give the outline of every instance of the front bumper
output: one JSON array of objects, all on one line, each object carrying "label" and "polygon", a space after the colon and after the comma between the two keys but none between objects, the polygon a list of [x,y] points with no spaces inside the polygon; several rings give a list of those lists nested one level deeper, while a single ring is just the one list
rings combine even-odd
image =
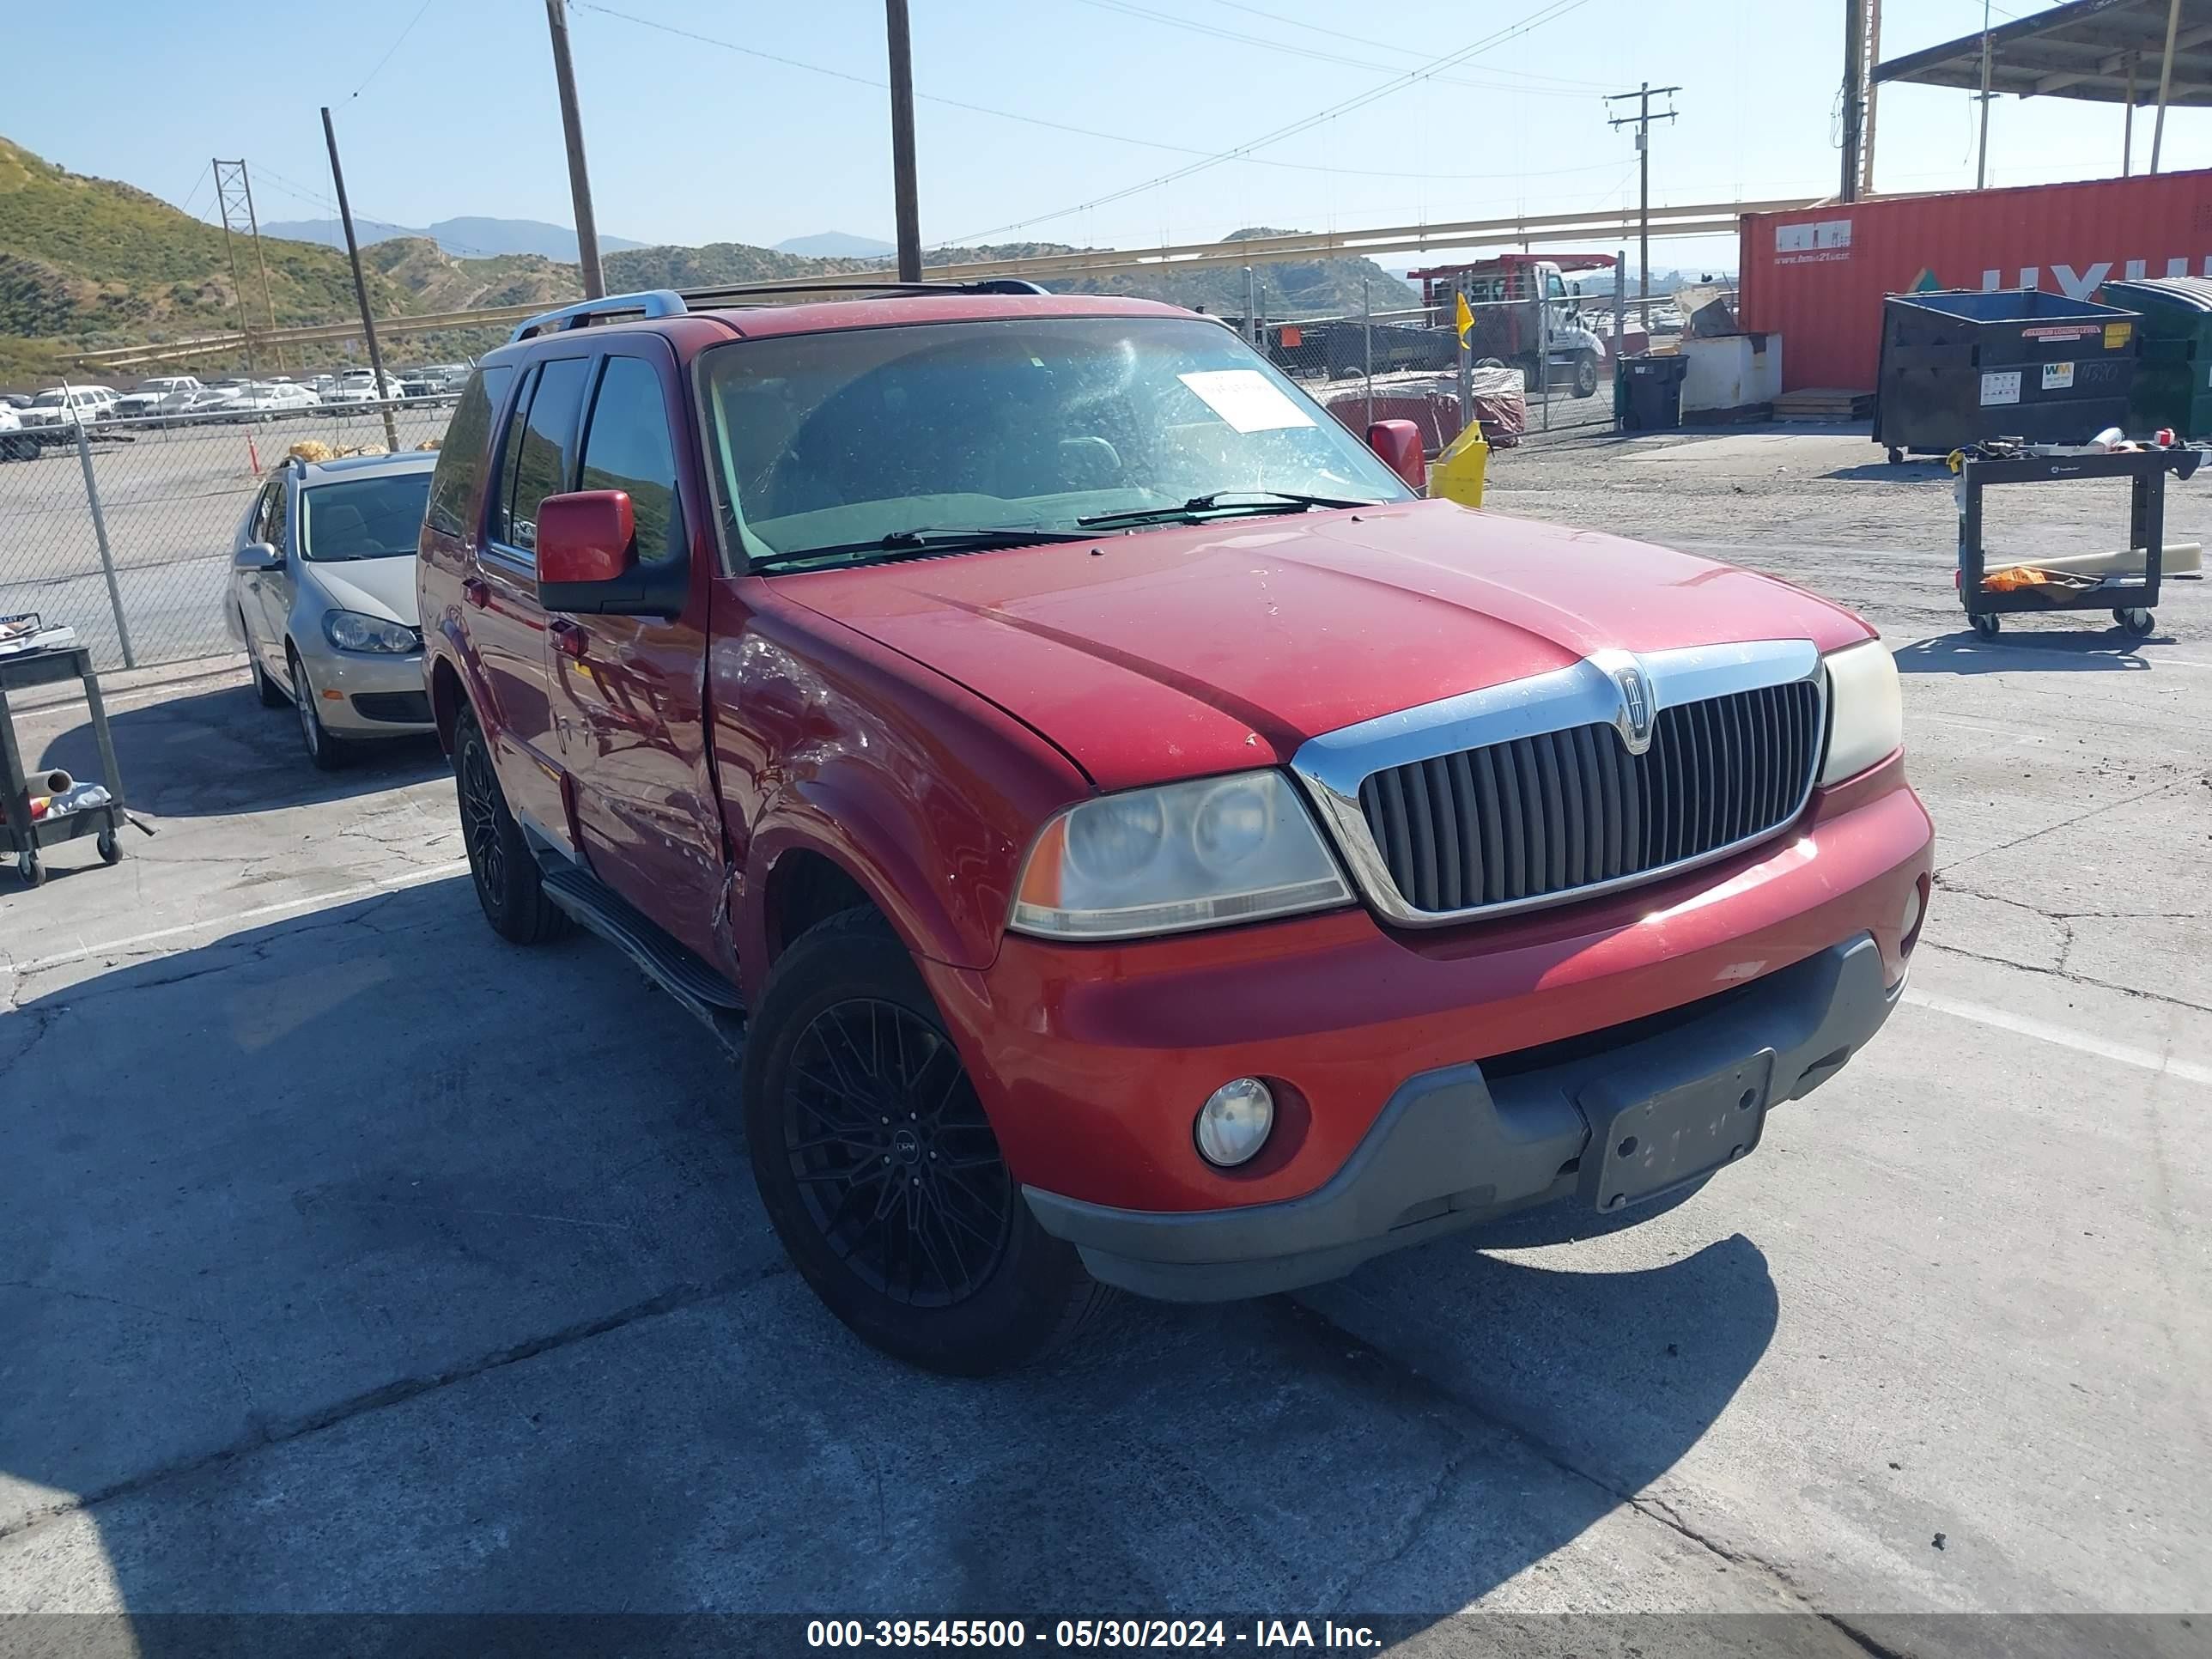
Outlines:
[{"label": "front bumper", "polygon": [[[1048,1228],[1079,1228],[1092,1214],[1150,1218],[1165,1238],[1201,1221],[1317,1198],[1353,1166],[1404,1089],[1474,1073],[1493,1090],[1504,1071],[1555,1061],[1559,1044],[1593,1053],[1650,1036],[1649,1021],[1694,1022],[1825,952],[1871,941],[1853,975],[1873,970],[1877,990],[1900,983],[1911,941],[1903,936],[1913,893],[1926,898],[1932,866],[1932,827],[1895,757],[1815,798],[1784,835],[1711,866],[1648,885],[1545,911],[1435,930],[1393,931],[1358,908],[1152,940],[1063,945],[1009,934],[988,969],[921,963],[1015,1175]],[[1549,1156],[1557,1128],[1575,1143],[1510,1177],[1487,1175],[1393,1204],[1394,1193],[1362,1203],[1363,1223],[1388,1243],[1408,1203],[1457,1200],[1468,1217],[1552,1195],[1589,1131],[1564,1119],[1524,1132],[1509,1113],[1492,1139],[1533,1139]],[[1192,1145],[1194,1114],[1213,1089],[1240,1075],[1266,1079],[1278,1102],[1275,1131],[1251,1164],[1227,1171],[1206,1164]],[[1802,1091],[1785,1060],[1807,1042],[1783,1030],[1743,1051],[1776,1050],[1772,1075],[1753,1083],[1770,1102]],[[1122,1227],[1099,1237],[1066,1236],[1107,1256],[1145,1259]],[[1844,1037],[1811,1057],[1864,1040],[1847,1018]],[[1493,1200],[1463,1197],[1489,1185]]]},{"label": "front bumper", "polygon": [[1866,933],[1717,999],[1707,1011],[1657,1033],[1492,1079],[1478,1061],[1420,1073],[1398,1086],[1346,1165],[1319,1190],[1298,1199],[1229,1209],[1173,1213],[1112,1208],[1025,1188],[1031,1209],[1048,1232],[1075,1244],[1093,1277],[1144,1295],[1176,1300],[1228,1299],[1273,1293],[1337,1277],[1370,1257],[1542,1202],[1574,1200],[1613,1212],[1692,1183],[1754,1148],[1767,1107],[1800,1097],[1833,1075],[1886,1020],[1903,985],[1886,986],[1881,947]]},{"label": "front bumper", "polygon": [[338,652],[326,646],[312,653],[302,647],[302,660],[323,725],[331,733],[355,738],[400,737],[434,731],[434,723],[425,686],[422,653],[386,655]]}]

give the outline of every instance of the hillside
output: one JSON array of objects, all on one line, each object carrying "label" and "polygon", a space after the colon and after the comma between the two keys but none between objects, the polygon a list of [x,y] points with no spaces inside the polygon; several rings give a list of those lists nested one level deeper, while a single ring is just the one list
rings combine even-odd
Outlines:
[{"label": "hillside", "polygon": [[[130,185],[72,174],[0,137],[0,381],[49,373],[66,358],[66,348],[182,337],[235,326],[235,302],[223,233]],[[307,244],[264,239],[271,294],[279,325],[319,321],[343,314],[355,304],[344,255]],[[404,290],[373,276],[372,300],[396,309],[407,303]],[[259,312],[263,302],[258,269],[246,275],[249,303]]]},{"label": "hillside", "polygon": [[[224,233],[132,186],[73,174],[0,138],[0,385],[26,387],[58,379],[83,349],[179,339],[237,328],[240,309]],[[423,234],[384,239],[364,249],[364,270],[378,315],[440,313],[483,307],[568,303],[582,293],[577,266],[529,252],[460,258]],[[605,256],[610,289],[688,288],[884,271],[884,258],[811,258],[732,241],[692,247],[624,248]],[[1358,314],[1364,281],[1378,311],[1407,303],[1412,291],[1370,260],[1341,258],[1259,266],[1261,311],[1272,315]],[[350,320],[356,310],[348,263],[342,251],[264,234],[261,241],[278,326]],[[1246,308],[1246,286],[1239,267],[1162,270],[1111,278],[1060,277],[1048,284],[1065,292],[1128,294],[1237,316]],[[394,338],[388,349],[394,362],[474,355],[502,336],[489,330]],[[928,251],[929,263],[962,263],[1078,251],[1063,244],[1026,243]],[[266,316],[258,267],[246,262],[240,270],[246,319],[259,325]],[[195,368],[219,373],[244,364],[199,358]],[[1286,234],[1253,228],[1239,237]]]}]

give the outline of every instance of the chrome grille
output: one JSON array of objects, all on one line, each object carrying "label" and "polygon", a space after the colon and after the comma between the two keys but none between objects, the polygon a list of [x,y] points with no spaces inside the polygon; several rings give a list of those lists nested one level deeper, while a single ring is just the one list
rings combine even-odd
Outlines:
[{"label": "chrome grille", "polygon": [[1794,818],[1807,799],[1822,745],[1823,701],[1817,677],[1662,708],[1645,753],[1631,755],[1613,724],[1593,722],[1376,770],[1358,786],[1358,808],[1399,894],[1417,912],[1445,913],[1536,902],[1662,872],[1775,831]]}]

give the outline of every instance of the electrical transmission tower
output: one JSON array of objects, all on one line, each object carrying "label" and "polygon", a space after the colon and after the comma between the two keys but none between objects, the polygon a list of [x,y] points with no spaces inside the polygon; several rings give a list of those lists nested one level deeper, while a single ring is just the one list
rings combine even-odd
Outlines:
[{"label": "electrical transmission tower", "polygon": [[[246,352],[249,377],[255,373],[251,327],[246,319],[246,301],[240,263],[240,241],[248,240],[258,270],[269,330],[276,330],[273,296],[252,196],[246,162],[242,159],[232,162],[215,158],[211,162],[232,271],[240,328],[246,341]],[[278,368],[284,368],[282,349],[278,349]]]}]

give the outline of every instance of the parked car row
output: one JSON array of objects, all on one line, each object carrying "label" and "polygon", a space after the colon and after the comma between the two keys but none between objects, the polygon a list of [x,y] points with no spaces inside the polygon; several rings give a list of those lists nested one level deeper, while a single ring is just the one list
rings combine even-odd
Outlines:
[{"label": "parked car row", "polygon": [[264,379],[228,378],[204,382],[190,375],[150,377],[126,393],[97,384],[49,387],[33,394],[0,394],[0,459],[28,459],[46,447],[70,442],[79,424],[183,417],[258,421],[305,409],[372,405],[381,402],[456,395],[472,372],[468,363],[432,364],[380,378],[368,368],[317,375],[301,382],[283,374]]},{"label": "parked car row", "polygon": [[770,1221],[811,1287],[867,1341],[938,1370],[994,1371],[1048,1352],[1098,1307],[1104,1285],[1181,1300],[1263,1295],[1340,1275],[1370,1256],[1529,1207],[1531,1232],[1568,1239],[1654,1212],[1759,1147],[1764,1117],[1840,1071],[1898,1002],[1930,887],[1930,823],[1904,776],[1898,670],[1865,623],[1811,593],[1686,554],[1425,500],[1418,431],[1386,420],[1359,442],[1268,360],[1209,319],[1125,298],[937,293],[726,314],[628,295],[538,318],[478,366],[439,453],[285,463],[238,529],[226,604],[264,703],[291,708],[319,767],[373,732],[434,730],[452,759],[474,894],[495,932],[528,945],[583,926],[614,942],[744,1055],[736,1112]]}]

